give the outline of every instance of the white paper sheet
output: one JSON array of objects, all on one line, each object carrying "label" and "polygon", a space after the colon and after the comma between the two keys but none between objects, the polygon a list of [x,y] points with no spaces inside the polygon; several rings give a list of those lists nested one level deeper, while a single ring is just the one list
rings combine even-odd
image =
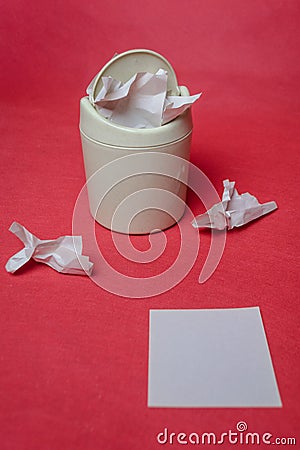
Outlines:
[{"label": "white paper sheet", "polygon": [[91,275],[93,264],[88,257],[82,255],[82,236],[63,236],[53,240],[41,240],[28,231],[25,227],[14,221],[9,229],[14,234],[24,243],[25,247],[9,259],[5,267],[8,272],[13,273],[27,263],[31,258],[38,262],[44,263],[61,273],[68,274]]},{"label": "white paper sheet", "polygon": [[148,407],[278,407],[282,406],[259,308],[252,308],[191,310],[150,310],[150,317],[148,396]]},{"label": "white paper sheet", "polygon": [[201,94],[197,94],[193,96],[167,96],[167,72],[161,68],[154,74],[147,72],[137,73],[125,83],[123,83],[110,77],[102,77],[103,86],[96,98],[93,98],[93,87],[96,80],[96,76],[92,81],[88,87],[87,92],[90,101],[95,107],[100,114],[118,124],[129,127],[136,128],[151,128],[160,126],[169,122],[181,114],[187,109],[199,98]]},{"label": "white paper sheet", "polygon": [[248,193],[245,193],[240,195],[235,187],[235,182],[231,182],[228,180],[223,180],[224,189],[221,203],[216,204],[204,214],[198,216],[193,220],[192,225],[196,228],[207,227],[219,230],[230,229],[244,225],[251,221],[256,219],[277,209],[277,205],[275,201],[271,201],[263,204],[260,204],[254,196]]}]

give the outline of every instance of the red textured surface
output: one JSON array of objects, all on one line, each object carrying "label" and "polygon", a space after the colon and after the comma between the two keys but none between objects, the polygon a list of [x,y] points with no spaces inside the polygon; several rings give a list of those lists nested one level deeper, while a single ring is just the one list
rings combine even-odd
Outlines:
[{"label": "red textured surface", "polygon": [[[159,448],[155,436],[165,427],[174,432],[220,432],[235,428],[237,421],[246,420],[250,431],[269,432],[275,437],[299,436],[299,320],[297,262],[298,255],[299,91],[299,1],[254,0],[250,2],[194,0],[184,3],[176,1],[123,2],[82,2],[78,0],[44,2],[13,0],[0,4],[1,108],[1,267],[0,434],[1,450],[134,450]],[[235,179],[240,192],[250,191],[261,201],[277,200],[278,211],[242,229],[228,233],[226,248],[218,269],[207,283],[200,285],[196,282],[210,242],[210,233],[203,233],[200,254],[191,272],[178,286],[160,296],[143,300],[124,299],[107,293],[85,277],[63,276],[43,265],[32,263],[15,275],[6,274],[4,262],[22,246],[8,230],[12,221],[17,220],[41,238],[51,238],[70,233],[73,207],[84,180],[78,124],[79,100],[92,76],[116,52],[142,47],[154,49],[168,58],[175,68],[180,82],[189,86],[191,93],[204,92],[203,98],[194,106],[194,130],[192,161],[204,171],[221,194],[223,178]],[[237,307],[260,306],[283,404],[282,409],[147,409],[148,311],[152,308],[188,308]],[[170,246],[178,247],[176,228],[167,231]],[[109,241],[108,232],[100,229],[101,239]],[[196,213],[203,208],[190,198]],[[136,244],[142,248],[145,241],[141,237]]]}]

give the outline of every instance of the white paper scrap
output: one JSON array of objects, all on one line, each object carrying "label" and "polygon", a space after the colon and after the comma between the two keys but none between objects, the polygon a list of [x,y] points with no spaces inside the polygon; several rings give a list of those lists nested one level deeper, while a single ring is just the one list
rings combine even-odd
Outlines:
[{"label": "white paper scrap", "polygon": [[271,201],[263,204],[260,204],[256,198],[249,193],[244,193],[240,195],[235,187],[235,182],[231,182],[228,180],[224,180],[223,183],[224,189],[222,199],[222,201],[216,204],[205,213],[198,216],[192,221],[192,225],[196,228],[208,227],[219,230],[229,229],[242,226],[253,220],[254,220],[277,209],[277,205],[275,201]]},{"label": "white paper scrap", "polygon": [[8,272],[13,273],[27,263],[31,258],[38,262],[44,263],[61,273],[68,274],[91,275],[93,264],[88,257],[82,255],[82,236],[63,236],[53,240],[41,240],[28,231],[25,227],[14,221],[9,229],[14,234],[24,243],[25,247],[9,259],[5,267]]},{"label": "white paper scrap", "polygon": [[278,389],[259,307],[247,308],[194,310],[150,310],[150,317],[148,390],[148,407],[281,407],[282,405]]},{"label": "white paper scrap", "polygon": [[167,96],[167,72],[161,68],[154,74],[147,72],[140,72],[131,77],[127,82],[123,83],[110,77],[102,77],[103,86],[96,98],[93,97],[93,89],[97,76],[91,81],[86,91],[89,96],[90,102],[95,106],[96,110],[106,118],[121,125],[134,128],[149,128],[158,127],[169,122],[181,114],[187,109],[199,98],[201,94],[197,94],[193,96]]},{"label": "white paper scrap", "polygon": [[202,93],[191,96],[166,96],[163,113],[162,124],[165,124],[169,122],[174,119],[188,109],[201,95]]}]

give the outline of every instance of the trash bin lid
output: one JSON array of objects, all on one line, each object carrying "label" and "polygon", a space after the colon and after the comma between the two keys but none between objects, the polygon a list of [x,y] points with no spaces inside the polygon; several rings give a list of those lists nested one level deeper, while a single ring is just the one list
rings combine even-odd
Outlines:
[{"label": "trash bin lid", "polygon": [[151,50],[143,49],[136,49],[117,54],[101,69],[96,78],[93,87],[93,96],[95,99],[102,87],[102,82],[101,78],[104,76],[110,76],[122,82],[126,82],[135,74],[139,72],[145,72],[156,73],[158,69],[163,69],[167,71],[168,75],[168,93],[171,95],[180,95],[176,75],[170,63],[161,55]]}]

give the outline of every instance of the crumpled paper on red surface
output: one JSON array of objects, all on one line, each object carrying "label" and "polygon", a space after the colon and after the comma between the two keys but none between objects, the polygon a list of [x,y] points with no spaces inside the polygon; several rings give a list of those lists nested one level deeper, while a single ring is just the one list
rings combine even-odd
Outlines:
[{"label": "crumpled paper on red surface", "polygon": [[228,179],[223,181],[224,189],[222,197],[222,201],[216,204],[205,213],[198,216],[192,221],[192,225],[196,228],[200,228],[205,227],[220,230],[226,229],[230,230],[235,227],[240,227],[256,219],[277,209],[277,205],[275,201],[272,201],[262,204],[252,195],[248,193],[239,194],[235,186],[235,182],[230,182]]},{"label": "crumpled paper on red surface", "polygon": [[44,263],[61,273],[66,274],[91,275],[93,264],[88,257],[82,255],[82,236],[63,236],[53,240],[41,240],[31,233],[23,226],[16,222],[13,222],[9,229],[14,234],[24,243],[25,247],[9,259],[5,267],[7,272],[14,273],[28,262],[31,258],[38,262]]}]

